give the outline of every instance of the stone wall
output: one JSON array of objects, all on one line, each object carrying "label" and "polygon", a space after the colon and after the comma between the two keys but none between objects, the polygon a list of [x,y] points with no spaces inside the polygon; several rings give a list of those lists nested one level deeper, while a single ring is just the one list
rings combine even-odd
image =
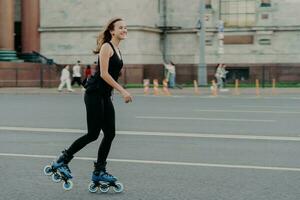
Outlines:
[{"label": "stone wall", "polygon": [[54,59],[59,63],[71,63],[80,60],[84,63],[93,63],[95,57],[92,52],[96,45],[96,38],[103,27],[110,18],[117,16],[124,18],[128,27],[128,38],[121,46],[123,56],[126,63],[135,64],[159,63],[162,61],[160,47],[160,30],[156,28],[159,21],[159,10],[158,1],[140,0],[128,0],[124,1],[112,0],[106,0],[102,1],[94,0],[84,0],[86,1],[72,0],[63,1],[57,0],[41,0],[41,53]]},{"label": "stone wall", "polygon": [[55,87],[59,84],[59,80],[61,68],[57,66],[53,65],[48,65],[33,63],[24,63],[4,62],[0,62],[0,87]]},{"label": "stone wall", "polygon": [[[91,53],[96,43],[96,37],[108,19],[117,15],[124,18],[128,26],[128,37],[120,46],[125,63],[128,77],[123,80],[129,82],[142,82],[143,78],[159,76],[163,75],[162,31],[157,27],[162,25],[163,13],[162,0],[74,0],[41,0],[41,24],[40,28],[41,36],[41,53],[54,60],[58,63],[74,63],[79,59],[84,64],[91,64],[98,58]],[[253,37],[253,44],[230,44],[224,45],[224,54],[218,54],[218,42],[217,24],[219,17],[219,0],[212,0],[212,9],[207,9],[205,15],[207,19],[206,24],[207,28],[206,35],[207,44],[206,51],[206,61],[208,65],[208,78],[214,77],[211,67],[218,63],[230,63],[234,66],[253,66],[253,71],[257,71],[253,65],[262,66],[266,64],[276,64],[285,67],[280,63],[295,64],[297,68],[300,61],[300,14],[298,10],[300,1],[294,0],[271,0],[271,7],[261,8],[260,1],[256,1],[256,24],[252,27],[225,27],[225,36],[234,37],[249,36]],[[166,57],[177,65],[178,82],[191,82],[197,74],[196,68],[199,62],[199,36],[195,28],[199,15],[199,0],[184,1],[180,0],[166,0],[167,10],[166,14],[167,26],[176,29],[167,31],[166,46]],[[299,76],[283,75],[293,80]],[[281,78],[286,81],[288,78]],[[251,73],[252,77],[256,73]],[[286,74],[283,69],[282,73]]]}]

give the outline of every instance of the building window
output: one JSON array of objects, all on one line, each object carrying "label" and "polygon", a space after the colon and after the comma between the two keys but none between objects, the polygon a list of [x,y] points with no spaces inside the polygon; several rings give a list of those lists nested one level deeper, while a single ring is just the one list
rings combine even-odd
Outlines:
[{"label": "building window", "polygon": [[235,80],[238,79],[242,81],[242,82],[245,81],[249,80],[249,75],[250,75],[249,71],[250,73],[249,67],[228,67],[225,69],[229,72],[226,78],[226,81],[229,83],[234,83]]},{"label": "building window", "polygon": [[259,39],[259,44],[262,45],[271,45],[271,40],[269,39]]},{"label": "building window", "polygon": [[269,14],[265,13],[261,14],[261,19],[265,20],[268,19],[269,19]]},{"label": "building window", "polygon": [[271,0],[261,0],[261,4],[260,7],[271,7]]},{"label": "building window", "polygon": [[254,44],[254,39],[253,35],[225,35],[223,41],[224,41],[224,45],[241,45]]},{"label": "building window", "polygon": [[205,0],[205,8],[208,9],[212,9],[211,0]]},{"label": "building window", "polygon": [[220,3],[220,17],[224,22],[224,26],[227,27],[250,27],[255,25],[256,19],[256,0],[221,0]]}]

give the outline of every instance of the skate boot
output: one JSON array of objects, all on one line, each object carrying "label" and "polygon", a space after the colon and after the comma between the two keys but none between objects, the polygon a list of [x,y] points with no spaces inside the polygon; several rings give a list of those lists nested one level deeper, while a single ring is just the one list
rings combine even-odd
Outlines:
[{"label": "skate boot", "polygon": [[122,192],[124,188],[122,183],[117,181],[119,180],[114,176],[110,174],[106,171],[106,162],[103,164],[99,164],[95,162],[94,165],[95,168],[93,173],[92,174],[92,183],[91,181],[88,188],[91,193],[93,193],[97,192],[98,188],[101,192],[105,193],[108,192],[111,186],[112,186],[114,191],[117,193],[118,193]]},{"label": "skate boot", "polygon": [[68,168],[68,163],[70,162],[73,157],[72,155],[68,155],[67,151],[65,149],[56,161],[53,161],[51,165],[48,165],[44,167],[44,174],[48,176],[51,176],[52,174],[52,180],[57,183],[61,181],[65,181],[63,183],[63,188],[66,190],[71,190],[73,186],[73,184],[71,180],[68,180],[73,178],[71,174],[71,171],[69,167]]}]

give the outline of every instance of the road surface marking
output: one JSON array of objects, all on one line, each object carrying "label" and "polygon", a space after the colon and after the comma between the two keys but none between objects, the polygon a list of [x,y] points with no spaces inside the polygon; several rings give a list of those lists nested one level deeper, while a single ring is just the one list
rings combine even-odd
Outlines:
[{"label": "road surface marking", "polygon": [[231,107],[237,107],[252,108],[286,108],[284,109],[290,108],[295,109],[298,107],[296,106],[289,106],[281,105],[283,106],[277,105],[270,106],[268,105],[260,105],[262,106],[258,105],[235,105]]},{"label": "road surface marking", "polygon": [[[300,172],[300,168],[282,167],[261,166],[249,165],[236,165],[222,164],[204,163],[182,162],[165,161],[149,160],[142,160],[122,159],[108,159],[108,161],[115,162],[133,163],[142,164],[151,164],[166,165],[183,166],[204,167],[225,168],[238,169],[265,170],[286,171],[295,171]],[[57,156],[45,155],[40,155],[22,154],[0,153],[0,156],[7,157],[13,157],[34,158],[46,158],[53,159],[57,158]],[[87,160],[94,161],[95,159],[96,158],[86,157],[74,157],[74,159],[81,160]]]},{"label": "road surface marking", "polygon": [[283,114],[300,114],[300,112],[290,111],[272,111],[256,110],[209,110],[201,109],[197,109],[194,111],[203,112],[217,112],[234,113],[266,113]]},{"label": "road surface marking", "polygon": [[[300,141],[300,137],[286,136],[273,136],[253,135],[249,133],[249,135],[228,134],[224,134],[202,133],[185,133],[163,132],[156,132],[134,131],[117,131],[117,134],[122,135],[126,135],[149,136],[158,136],[175,137],[198,138],[202,138],[225,139],[236,139],[255,140],[259,140],[292,141]],[[21,127],[8,127],[0,126],[0,130],[12,131],[29,132],[38,132],[42,133],[45,132],[50,133],[48,132],[61,133],[76,133],[85,134],[87,130],[77,129],[67,129],[47,128],[43,128]]]},{"label": "road surface marking", "polygon": [[190,117],[171,117],[165,116],[167,117],[159,116],[136,116],[137,119],[151,119],[164,120],[162,119],[169,120],[188,120],[211,121],[225,121],[242,122],[267,122],[269,123],[276,122],[276,120],[262,120],[244,119],[240,119],[222,118],[208,118]]}]

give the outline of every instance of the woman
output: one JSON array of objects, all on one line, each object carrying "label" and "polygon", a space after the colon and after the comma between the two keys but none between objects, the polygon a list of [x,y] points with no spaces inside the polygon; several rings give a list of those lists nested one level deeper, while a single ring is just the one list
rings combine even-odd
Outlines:
[{"label": "woman", "polygon": [[217,80],[217,88],[222,89],[223,87],[223,81],[222,76],[223,78],[222,65],[224,64],[218,64],[217,68],[216,69],[215,76]]},{"label": "woman", "polygon": [[91,70],[91,66],[89,65],[88,64],[85,70],[85,79],[91,78],[89,77],[92,75]]},{"label": "woman", "polygon": [[68,149],[64,150],[58,160],[52,164],[52,169],[62,170],[65,173],[71,178],[71,173],[68,164],[73,157],[73,155],[79,151],[88,144],[98,138],[101,130],[103,131],[104,136],[99,147],[97,160],[94,164],[94,171],[92,177],[93,182],[105,181],[106,182],[113,183],[118,179],[106,171],[106,162],[111,146],[111,144],[115,136],[115,114],[113,105],[111,100],[112,90],[115,89],[119,91],[122,95],[125,102],[126,103],[132,102],[132,95],[127,91],[117,82],[123,63],[119,47],[120,42],[126,38],[127,34],[127,28],[124,20],[120,18],[114,18],[109,21],[103,32],[100,33],[97,39],[97,47],[93,52],[98,55],[98,63],[97,67],[100,72],[99,90],[92,92],[86,93],[84,98],[87,114],[87,121],[88,133],[85,135],[77,139]]},{"label": "woman", "polygon": [[92,75],[91,66],[89,65],[87,65],[85,70],[84,73],[84,81],[83,79],[82,84],[84,87],[87,81],[91,76]]},{"label": "woman", "polygon": [[65,84],[66,86],[67,84],[67,89],[69,92],[73,92],[74,91],[71,86],[71,82],[69,69],[70,69],[69,65],[66,65],[63,69],[61,73],[60,82],[61,80],[59,87],[58,86],[58,91],[61,92]]}]

